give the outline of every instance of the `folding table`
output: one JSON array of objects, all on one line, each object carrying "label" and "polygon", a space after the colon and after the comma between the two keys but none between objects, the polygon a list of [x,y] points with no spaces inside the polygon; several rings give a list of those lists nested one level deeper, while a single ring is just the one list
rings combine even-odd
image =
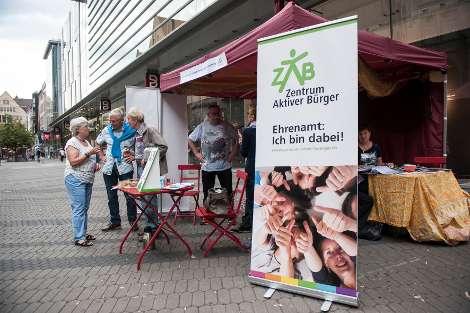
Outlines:
[{"label": "folding table", "polygon": [[[140,265],[143,257],[160,232],[164,233],[168,243],[170,243],[169,238],[163,231],[164,229],[174,234],[185,244],[188,249],[190,257],[192,256],[192,252],[189,246],[183,238],[178,233],[167,221],[175,208],[177,207],[186,191],[188,191],[194,188],[192,185],[181,189],[161,189],[158,191],[141,193],[136,188],[124,188],[118,187],[117,189],[125,193],[141,212],[135,222],[136,224],[144,213],[151,221],[155,223],[145,212],[146,207],[152,209],[159,218],[161,222],[159,227],[141,254],[137,266],[137,270],[140,270]],[[170,194],[174,202],[173,205],[164,217],[150,204],[152,199],[158,194],[164,194],[166,193]],[[131,227],[122,241],[120,247],[119,252],[121,255],[123,245],[126,240],[132,231],[133,227]],[[149,195],[153,196],[150,200],[146,200],[144,196]],[[142,201],[146,204],[143,209],[140,204]]]}]

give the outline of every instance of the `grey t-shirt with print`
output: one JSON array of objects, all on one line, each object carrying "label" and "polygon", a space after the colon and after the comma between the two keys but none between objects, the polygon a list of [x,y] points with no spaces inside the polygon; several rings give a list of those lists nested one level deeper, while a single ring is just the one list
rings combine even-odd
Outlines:
[{"label": "grey t-shirt with print", "polygon": [[201,142],[202,153],[206,161],[202,165],[201,169],[208,172],[221,171],[231,168],[231,163],[226,160],[230,151],[229,142],[230,139],[238,139],[238,132],[231,124],[225,121],[221,121],[215,125],[211,124],[208,120],[195,127],[197,128],[188,137],[194,142],[200,140]]}]

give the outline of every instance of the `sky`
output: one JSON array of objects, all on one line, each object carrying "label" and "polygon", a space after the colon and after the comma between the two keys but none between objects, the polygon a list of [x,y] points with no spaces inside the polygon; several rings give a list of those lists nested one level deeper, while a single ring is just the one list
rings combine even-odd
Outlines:
[{"label": "sky", "polygon": [[46,67],[47,61],[43,57],[48,41],[52,39],[58,39],[60,31],[74,2],[70,0],[0,0],[0,95],[6,91],[13,97],[18,96],[19,98],[32,99],[32,92],[39,91],[47,76]]}]

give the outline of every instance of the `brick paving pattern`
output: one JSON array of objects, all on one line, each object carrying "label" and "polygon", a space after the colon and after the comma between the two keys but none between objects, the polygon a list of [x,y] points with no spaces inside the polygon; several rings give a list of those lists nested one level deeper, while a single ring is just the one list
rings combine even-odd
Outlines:
[{"label": "brick paving pattern", "polygon": [[[157,239],[157,250],[149,251],[144,257],[141,270],[137,271],[136,266],[142,247],[134,232],[124,246],[122,255],[118,253],[120,242],[128,229],[127,222],[121,230],[104,233],[99,230],[108,222],[109,214],[106,193],[101,172],[96,175],[89,215],[89,232],[97,237],[94,247],[86,248],[74,246],[72,240],[71,212],[63,179],[64,164],[57,160],[46,160],[45,165],[34,162],[2,163],[0,169],[2,180],[0,191],[0,312],[187,312],[319,312],[323,300],[276,290],[271,299],[263,298],[267,288],[250,284],[248,278],[250,256],[228,239],[222,239],[205,260],[199,246],[209,228],[198,223],[193,226],[191,218],[179,219],[176,228],[189,244],[195,256],[190,257],[186,248],[175,236],[170,235],[171,245],[167,245],[163,238]],[[358,308],[333,303],[330,312],[470,312],[470,248],[468,242],[453,247],[438,243],[417,243],[404,236],[397,237],[385,235],[381,241],[373,242],[361,240],[358,261],[358,287],[360,303]],[[125,213],[125,201],[120,193],[121,213]],[[251,234],[242,234],[241,241],[248,241]],[[125,222],[128,217],[121,216]]]}]

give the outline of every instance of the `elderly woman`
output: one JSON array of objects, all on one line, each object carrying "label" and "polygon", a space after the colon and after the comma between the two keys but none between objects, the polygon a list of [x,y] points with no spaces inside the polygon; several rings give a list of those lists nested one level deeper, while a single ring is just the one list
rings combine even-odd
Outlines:
[{"label": "elderly woman", "polygon": [[89,133],[89,128],[88,121],[82,117],[74,118],[70,123],[70,130],[73,137],[67,141],[65,148],[66,152],[66,165],[64,174],[66,187],[72,210],[72,218],[74,234],[74,242],[76,246],[88,247],[94,245],[90,240],[95,240],[94,236],[87,233],[87,221],[88,217],[87,213],[89,208],[92,191],[92,186],[94,181],[95,171],[99,170],[100,166],[95,157],[89,157],[98,153],[99,148],[93,148],[86,139]]}]

